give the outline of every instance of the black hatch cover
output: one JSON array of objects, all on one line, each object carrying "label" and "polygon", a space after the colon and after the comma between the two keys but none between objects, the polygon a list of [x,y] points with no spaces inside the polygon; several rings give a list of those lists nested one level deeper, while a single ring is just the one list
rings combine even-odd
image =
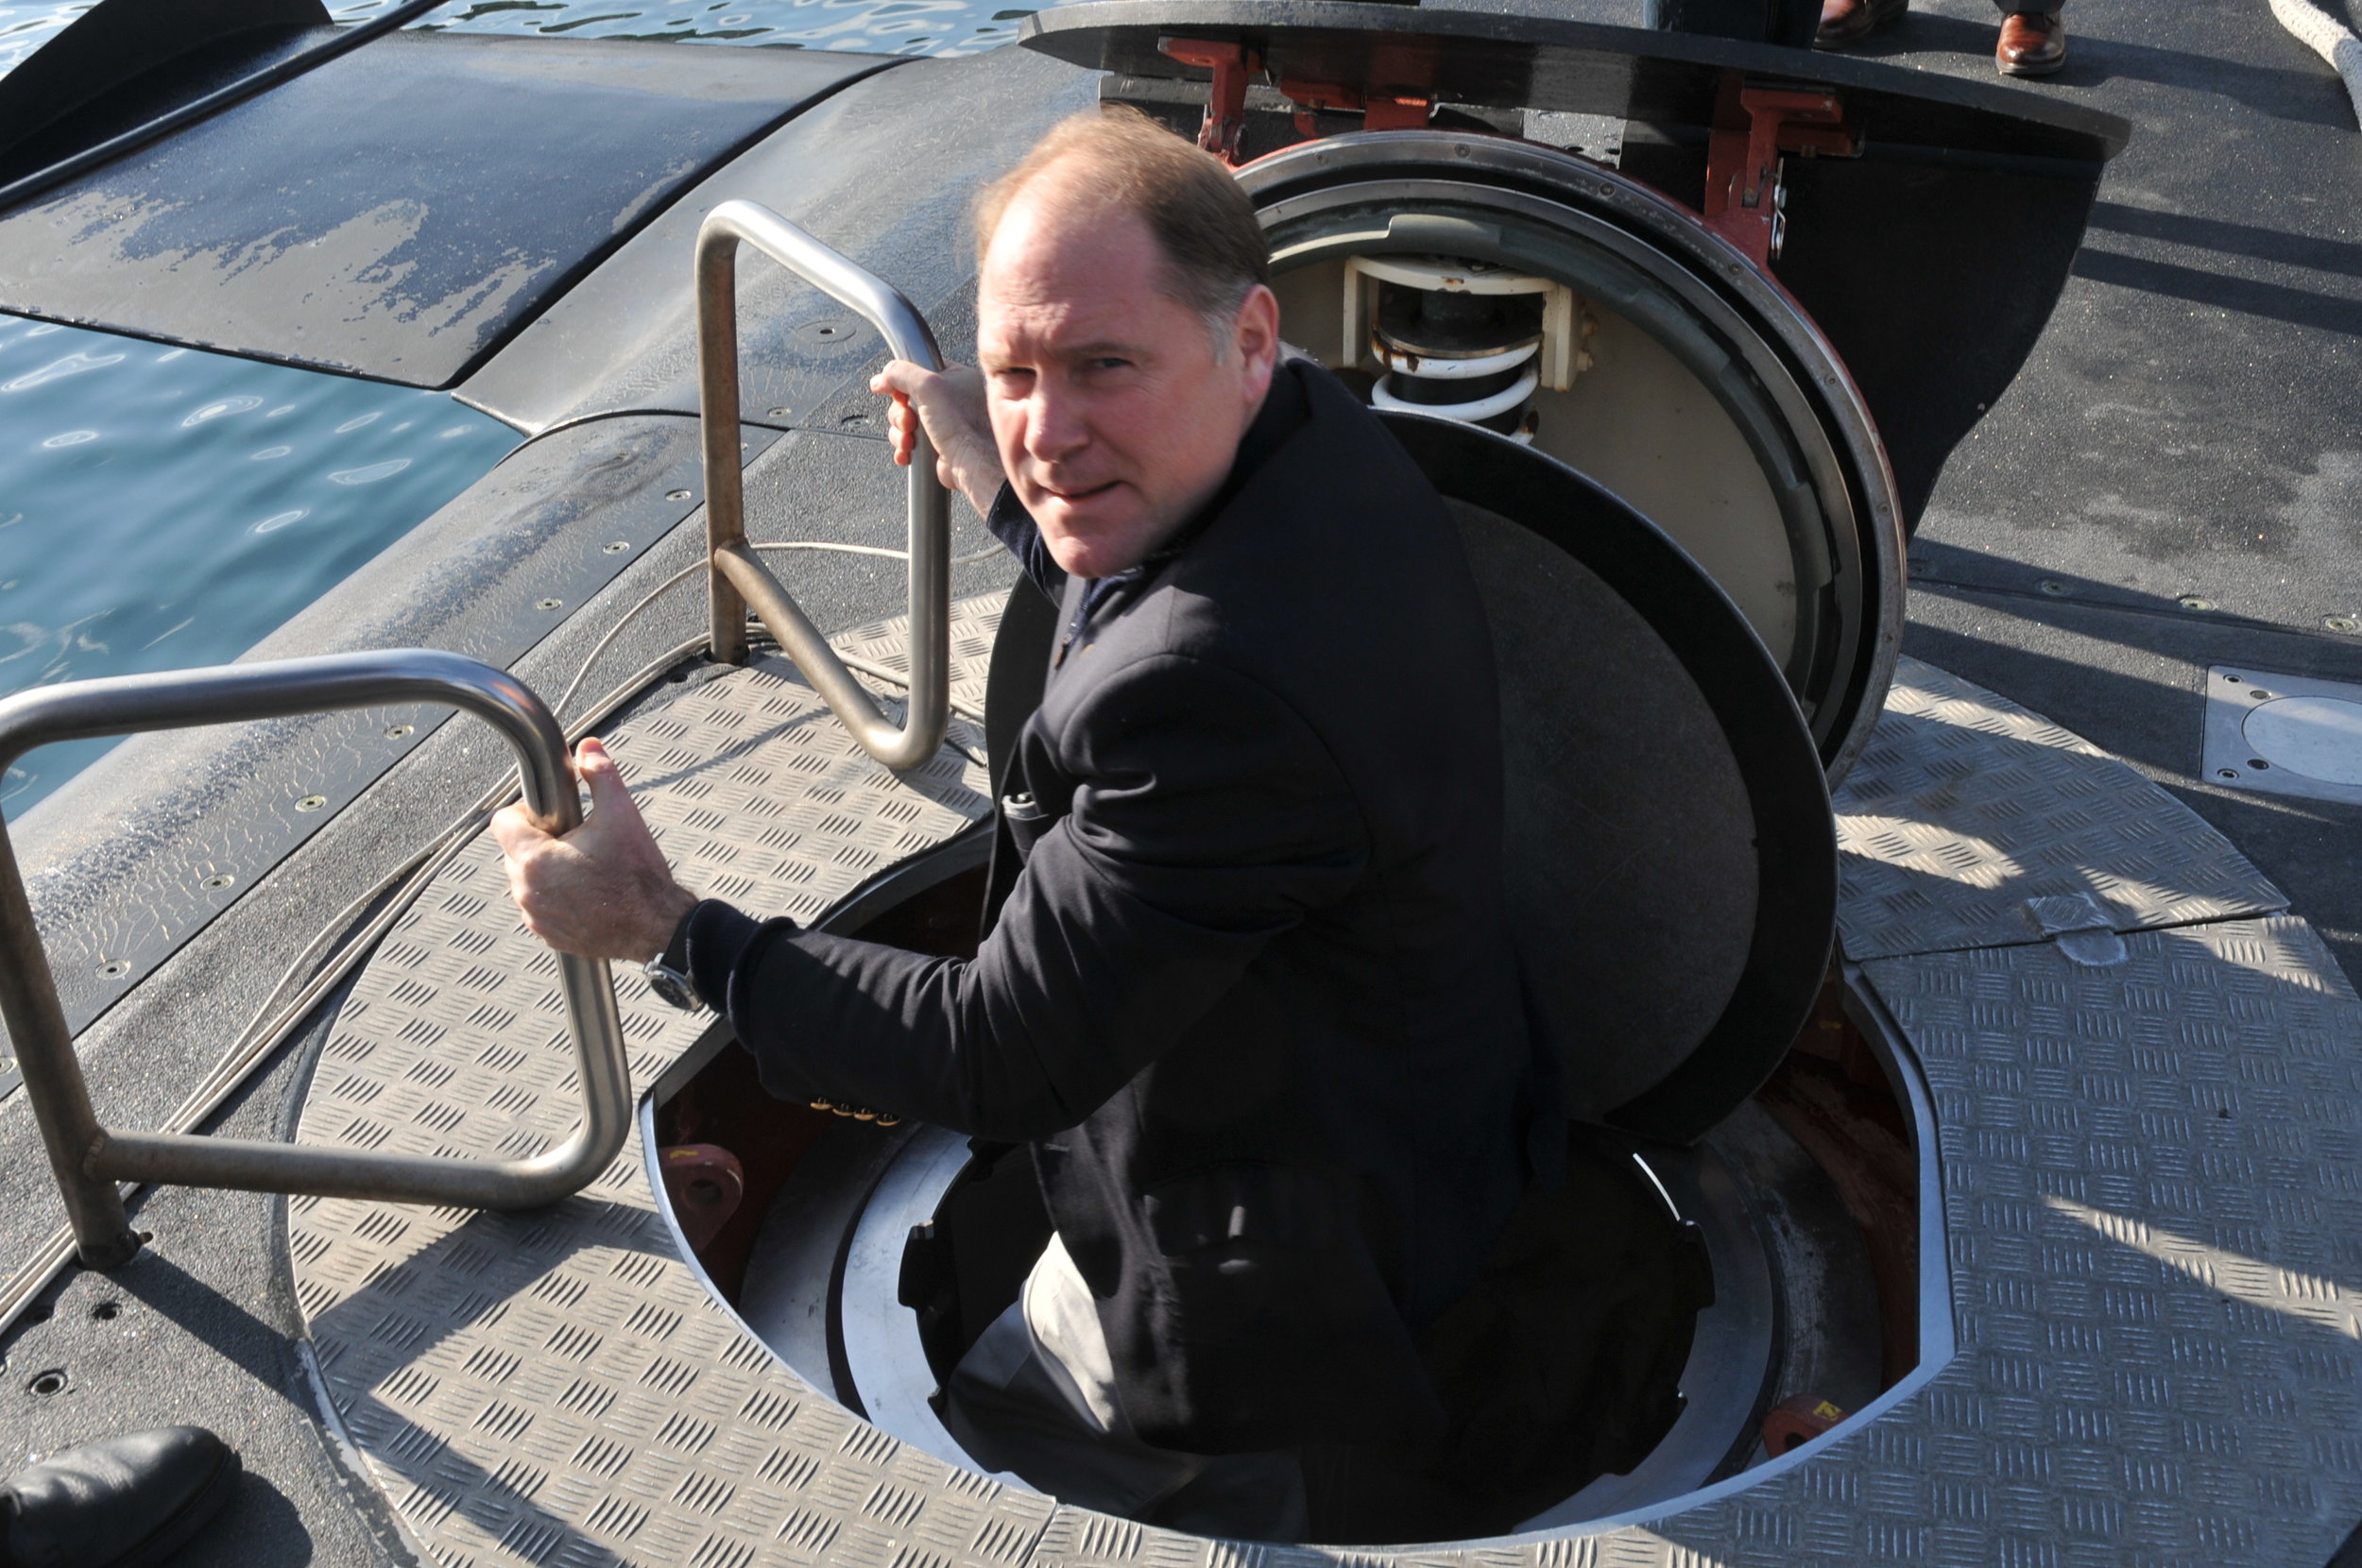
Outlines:
[{"label": "black hatch cover", "polygon": [[422,386],[452,384],[699,176],[813,100],[893,60],[847,53],[403,32],[388,34],[41,196],[0,218],[0,310]]},{"label": "black hatch cover", "polygon": [[1572,1115],[1685,1143],[1727,1118],[1785,1056],[1819,993],[1834,945],[1838,892],[1836,830],[1818,753],[1778,669],[1732,601],[1666,534],[1606,490],[1549,456],[1471,426],[1407,414],[1382,417],[1453,510],[1491,622],[1500,677],[1510,911],[1533,1008],[1560,1051]]},{"label": "black hatch cover", "polygon": [[[1491,625],[1500,675],[1510,911],[1532,1007],[1558,1050],[1572,1116],[1674,1142],[1693,1141],[1734,1112],[1784,1057],[1817,997],[1834,945],[1838,886],[1835,829],[1819,757],[1779,671],[1735,605],[1674,541],[1611,493],[1549,457],[1473,426],[1410,415],[1381,416],[1454,512]],[[1056,608],[1020,579],[1002,616],[989,672],[989,758],[998,780],[1023,720],[1040,704]]]},{"label": "black hatch cover", "polygon": [[1696,210],[1703,194],[1706,132],[1730,112],[1722,94],[1739,82],[1833,88],[1861,145],[1860,157],[1789,157],[1785,170],[1786,249],[1772,268],[1843,359],[1880,429],[1907,523],[1916,522],[1948,454],[2000,397],[2024,363],[2064,285],[2105,162],[2124,146],[2131,127],[2115,116],[2000,85],[1765,44],[1549,18],[1326,0],[1096,0],[1040,12],[1023,25],[1022,44],[1078,65],[1125,76],[1204,81],[1210,74],[1160,53],[1165,38],[1246,43],[1260,53],[1267,76],[1363,88],[1397,86],[1436,102],[1611,116],[1628,121],[1621,171]]}]

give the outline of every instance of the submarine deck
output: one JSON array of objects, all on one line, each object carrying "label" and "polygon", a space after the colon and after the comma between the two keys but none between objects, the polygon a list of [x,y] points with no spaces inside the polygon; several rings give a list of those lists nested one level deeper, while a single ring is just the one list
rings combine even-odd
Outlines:
[{"label": "submarine deck", "polygon": [[[2362,1196],[2346,1173],[2362,1140],[2362,1007],[2312,929],[2227,841],[2121,762],[2023,707],[1912,658],[1839,803],[1848,959],[1903,1039],[1936,1140],[1942,1191],[1923,1190],[1923,1277],[1944,1310],[1923,1322],[1919,1369],[1823,1440],[1619,1525],[1535,1532],[1475,1548],[1498,1563],[1992,1559],[1994,1548],[2167,1560],[2190,1546],[2245,1560],[2324,1561],[2362,1502],[2362,1447],[2353,1443],[2362,1300],[2336,1282]],[[56,1371],[64,1387],[9,1395],[36,1405],[29,1440],[61,1444],[96,1420],[158,1420],[197,1406],[250,1451],[249,1495],[191,1560],[355,1561],[409,1552],[456,1568],[533,1563],[1102,1565],[1230,1563],[1241,1549],[1107,1519],[951,1465],[848,1412],[770,1354],[711,1292],[656,1202],[646,1150],[637,1139],[584,1194],[529,1216],[167,1190],[138,1211],[157,1243],[114,1275],[74,1274],[11,1347],[10,1371]],[[283,1065],[231,1121],[313,1142],[424,1151],[545,1147],[571,1124],[570,1052],[546,967],[506,907],[496,851],[479,835],[433,877],[344,997],[308,1074]],[[815,916],[896,862],[957,839],[985,813],[975,725],[962,721],[934,764],[896,776],[864,758],[794,673],[774,659],[658,684],[610,735],[669,850],[704,886],[766,893]],[[623,981],[635,1090],[644,1092],[704,1030]],[[975,705],[998,594],[962,600],[954,631],[957,697]],[[840,639],[888,666],[900,640],[892,622]],[[1271,1563],[1330,1561],[1318,1548],[1253,1547]],[[1429,1552],[1357,1551],[1356,1560],[1432,1560]]]},{"label": "submarine deck", "polygon": [[[2336,1286],[2336,1239],[2362,1223],[2362,1193],[2336,1177],[2362,1130],[2362,1010],[2311,929],[2228,844],[2122,764],[2023,708],[1912,660],[1840,803],[1846,947],[1924,1071],[1943,1175],[1921,1267],[1951,1312],[1924,1326],[1920,1369],[1827,1439],[1635,1525],[1578,1538],[1618,1561],[1744,1560],[1771,1546],[1973,1560],[1997,1542],[2244,1543],[2285,1561],[2327,1555],[2340,1515],[2362,1505],[2362,1473],[2299,1434],[2351,1428],[2362,1298]],[[633,1146],[584,1194],[547,1212],[510,1217],[300,1198],[287,1206],[291,1282],[319,1390],[399,1526],[445,1564],[568,1561],[1001,1565],[1215,1561],[1224,1547],[1095,1515],[941,1462],[907,1412],[862,1423],[771,1354],[709,1291],[653,1201],[647,1150]],[[761,885],[816,915],[888,863],[955,838],[989,810],[967,732],[929,767],[897,778],[861,756],[793,673],[772,661],[662,690],[613,737],[670,853],[699,886]],[[497,851],[481,839],[439,876],[358,980],[325,1047],[300,1118],[303,1140],[405,1150],[546,1147],[570,1126],[569,1048],[536,946],[506,910]],[[636,978],[622,987],[636,1086],[650,1084],[704,1030],[653,1002]],[[963,684],[977,692],[993,600],[964,602]],[[1539,1530],[1489,1549],[1509,1561],[1586,1560]],[[2233,1419],[2260,1406],[2293,1418],[2270,1437]]]},{"label": "submarine deck", "polygon": [[[2263,793],[2208,771],[2203,738],[2210,667],[2362,681],[2362,226],[2352,196],[2362,162],[2354,111],[2334,73],[2277,26],[2266,7],[2153,8],[2110,0],[2077,0],[2067,8],[2069,61],[2057,77],[2019,85],[2122,114],[2137,127],[2127,151],[2109,166],[2070,284],[2018,381],[1951,460],[1911,546],[1908,650],[2043,711],[2172,790],[2280,884],[2351,975],[2362,973],[2362,804]],[[1990,79],[1995,14],[1982,0],[1916,0],[1913,12],[1864,57]]]},{"label": "submarine deck", "polygon": [[[2362,146],[2336,79],[2263,11],[2075,0],[2068,70],[2038,87],[2131,116],[2141,129],[2111,172],[2073,282],[2019,383],[1952,462],[1913,548],[1908,667],[1877,743],[1848,788],[1848,949],[1925,904],[1976,895],[1984,929],[1909,938],[1863,968],[1926,1066],[1947,1148],[1965,1174],[1947,1194],[1959,1350],[1943,1372],[1874,1427],[1782,1467],[1776,1491],[1728,1497],[1680,1525],[1484,1554],[1504,1562],[1990,1560],[2003,1539],[2029,1561],[2324,1561],[2362,1508],[2354,1304],[2357,1009],[2342,976],[2362,962],[2356,806],[2233,790],[2200,775],[2209,667],[2362,681],[2362,637],[2326,624],[2362,616],[2361,403],[2362,256],[2348,197]],[[30,1451],[123,1426],[201,1416],[246,1450],[251,1474],[239,1503],[180,1559],[193,1565],[407,1562],[418,1525],[348,1466],[317,1427],[281,1202],[240,1195],[162,1191],[136,1211],[158,1246],[118,1275],[70,1274],[5,1339],[7,1431]],[[1242,1555],[1064,1510],[1030,1515],[1036,1535],[950,1527],[985,1506],[949,1506],[905,1532],[889,1471],[919,1457],[863,1452],[826,1474],[847,1531],[796,1560],[904,1561],[1198,1564]],[[2122,853],[2124,963],[2087,968],[2027,920],[2025,898],[2089,893],[2012,814],[2056,772],[2046,832],[2081,831]],[[1924,2],[1873,57],[1977,77],[1988,72],[1994,13],[1979,0]],[[2009,760],[2045,762],[1960,827],[1997,852],[1976,868],[1949,864],[1891,826],[1952,781],[2011,776]],[[2239,852],[2176,866],[2093,824],[2133,802],[2211,823]],[[287,1135],[314,1036],[248,1083],[214,1125],[223,1132]],[[2191,1171],[2156,1170],[2142,1117],[2204,1114],[2207,1157]],[[897,588],[848,580],[823,623],[839,632],[883,614]],[[0,1110],[11,1208],[31,1216],[21,1099]],[[542,690],[562,689],[595,627],[520,667]],[[508,1548],[515,1559],[604,1561],[594,1544],[522,1534]],[[2149,1038],[2128,1022],[2165,988],[2201,1002]],[[2062,1064],[2060,1039],[2108,1039],[2112,1063]],[[657,616],[629,647],[653,658],[684,623]],[[2105,769],[2012,699],[2131,765]],[[645,574],[585,606],[584,622],[630,604]],[[138,1075],[121,1065],[100,1095],[141,1099]],[[727,1541],[700,1560],[694,1535],[674,1560],[744,1561]],[[11,1220],[8,1256],[30,1253],[37,1228]],[[2136,1084],[2173,1085],[2183,1104],[2145,1104]],[[60,1392],[33,1391],[50,1368],[71,1372]],[[1865,865],[1892,880],[1865,904]],[[165,1107],[186,1084],[160,1073]]]}]

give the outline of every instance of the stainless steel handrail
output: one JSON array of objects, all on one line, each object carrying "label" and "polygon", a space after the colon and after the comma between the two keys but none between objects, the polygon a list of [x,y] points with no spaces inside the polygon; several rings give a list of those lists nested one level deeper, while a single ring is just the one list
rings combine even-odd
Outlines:
[{"label": "stainless steel handrail", "polygon": [[[123,1180],[508,1210],[540,1207],[573,1193],[603,1173],[623,1146],[630,1127],[629,1082],[619,1016],[607,963],[561,955],[561,980],[586,1105],[583,1122],[564,1143],[528,1159],[485,1160],[386,1153],[251,1140],[112,1131],[96,1120],[5,826],[0,824],[0,1008],[16,1048],[19,1068],[86,1267],[111,1268],[138,1251],[116,1183]],[[63,741],[409,703],[443,703],[491,721],[518,754],[526,807],[555,832],[569,831],[582,820],[563,731],[539,699],[514,676],[472,659],[432,650],[394,650],[119,677],[43,687],[0,701],[0,771],[38,745]]]},{"label": "stainless steel handrail", "polygon": [[920,430],[908,475],[909,694],[906,720],[898,729],[745,542],[740,454],[735,256],[746,243],[867,319],[898,358],[939,370],[942,358],[926,321],[900,293],[775,212],[748,200],[729,200],[714,208],[700,226],[695,250],[701,420],[710,568],[710,641],[717,660],[740,663],[745,654],[745,613],[750,605],[781,648],[867,753],[888,768],[908,769],[931,760],[943,742],[949,717],[949,493],[938,480],[933,447]]}]

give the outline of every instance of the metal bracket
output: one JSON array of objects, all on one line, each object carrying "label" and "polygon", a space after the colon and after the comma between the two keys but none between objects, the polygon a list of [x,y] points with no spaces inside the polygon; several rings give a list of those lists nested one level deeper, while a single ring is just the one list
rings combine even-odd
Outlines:
[{"label": "metal bracket", "polygon": [[[607,963],[560,955],[561,982],[585,1099],[584,1121],[563,1144],[527,1159],[489,1160],[401,1154],[209,1136],[113,1132],[96,1120],[5,825],[0,827],[0,1005],[84,1266],[111,1269],[137,1253],[143,1239],[130,1229],[117,1182],[128,1181],[505,1210],[539,1208],[575,1192],[600,1175],[620,1150],[630,1128],[629,1080],[620,1022]],[[412,649],[227,666],[38,687],[0,702],[0,771],[38,745],[65,741],[424,702],[456,706],[490,721],[518,754],[525,805],[554,832],[571,831],[582,818],[563,730],[536,694],[507,673],[451,653]]]},{"label": "metal bracket", "polygon": [[1280,77],[1276,85],[1283,95],[1300,107],[1296,118],[1297,128],[1309,138],[1319,135],[1312,117],[1315,111],[1328,110],[1362,112],[1364,130],[1412,129],[1424,128],[1429,122],[1431,104],[1427,96],[1402,93],[1368,92],[1343,84],[1294,77]]},{"label": "metal bracket", "polygon": [[1767,267],[1782,253],[1785,224],[1781,162],[1783,155],[1857,157],[1859,138],[1844,125],[1841,100],[1829,90],[1751,88],[1735,72],[1725,76],[1715,128],[1710,132],[1703,213],[1706,225]]},{"label": "metal bracket", "polygon": [[1261,53],[1244,44],[1167,37],[1158,39],[1158,51],[1179,62],[1211,70],[1212,77],[1207,105],[1198,137],[1198,145],[1236,168],[1241,162],[1241,142],[1245,123],[1244,101],[1250,79],[1264,69]]},{"label": "metal bracket", "polygon": [[937,478],[934,452],[922,428],[917,435],[908,475],[909,691],[907,716],[899,728],[891,723],[783,587],[762,566],[745,540],[740,449],[735,257],[744,242],[854,311],[877,329],[895,356],[935,371],[944,364],[929,326],[902,294],[775,212],[745,199],[717,205],[700,226],[695,247],[701,428],[707,516],[710,643],[717,661],[741,663],[746,652],[745,615],[750,605],[798,670],[872,758],[899,772],[932,760],[947,733],[950,707],[949,493]]},{"label": "metal bracket", "polygon": [[[1295,77],[1274,77],[1273,86],[1296,107],[1295,127],[1308,139],[1319,135],[1313,114],[1322,110],[1360,112],[1366,130],[1416,129],[1429,126],[1433,99],[1434,49],[1421,40],[1405,43],[1382,43],[1372,53],[1369,82],[1363,86]],[[1158,52],[1179,62],[1211,71],[1212,80],[1197,144],[1235,168],[1241,164],[1241,141],[1244,127],[1246,92],[1252,78],[1265,70],[1265,56],[1246,43],[1166,36],[1158,38]]]}]

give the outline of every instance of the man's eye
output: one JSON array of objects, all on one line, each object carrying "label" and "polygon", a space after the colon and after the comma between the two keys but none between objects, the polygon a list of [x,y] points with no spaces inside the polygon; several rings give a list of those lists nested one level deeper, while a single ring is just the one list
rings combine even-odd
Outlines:
[{"label": "man's eye", "polygon": [[1128,367],[1132,362],[1119,356],[1099,356],[1087,362],[1087,367],[1093,370],[1109,370]]}]

